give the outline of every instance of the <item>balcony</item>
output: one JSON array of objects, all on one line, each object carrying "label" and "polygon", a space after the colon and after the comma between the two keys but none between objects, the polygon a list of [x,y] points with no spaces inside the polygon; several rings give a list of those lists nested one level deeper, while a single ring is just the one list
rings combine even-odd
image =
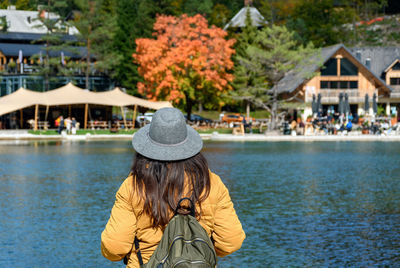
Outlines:
[{"label": "balcony", "polygon": [[[40,68],[35,64],[22,64],[22,65],[14,63],[15,64],[6,64],[0,65],[0,73],[3,75],[21,75],[25,74],[28,75],[33,74],[33,75],[41,73]],[[81,68],[77,67],[73,68],[72,67],[64,66],[65,71],[71,75],[79,76],[82,75],[84,76],[86,71],[85,67],[83,65]],[[96,68],[95,69],[93,63],[91,69],[89,76],[103,76],[107,74],[98,71]]]},{"label": "balcony", "polygon": [[[320,93],[322,98],[321,99],[322,103],[330,104],[331,103],[338,103],[339,101],[339,94],[342,93],[344,94],[347,93],[349,97],[349,102],[352,103],[360,103],[364,102],[364,96],[360,96],[358,89],[321,89],[319,93]],[[309,93],[306,96],[306,102],[311,102],[312,100],[312,95],[313,94]]]}]

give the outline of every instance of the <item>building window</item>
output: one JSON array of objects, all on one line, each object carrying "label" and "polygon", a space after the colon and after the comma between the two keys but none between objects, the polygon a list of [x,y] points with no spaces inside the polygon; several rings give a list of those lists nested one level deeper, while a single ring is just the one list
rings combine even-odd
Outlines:
[{"label": "building window", "polygon": [[337,74],[337,60],[334,58],[332,58],[328,60],[321,69],[321,75],[324,76],[336,76]]},{"label": "building window", "polygon": [[345,76],[357,76],[358,74],[358,70],[357,66],[355,66],[352,62],[345,58],[342,58],[340,64],[340,75]]},{"label": "building window", "polygon": [[358,89],[358,81],[349,81],[349,89]]},{"label": "building window", "polygon": [[400,70],[400,62],[397,62],[392,68],[392,70]]},{"label": "building window", "polygon": [[323,89],[357,89],[358,87],[358,81],[320,81],[320,88]]},{"label": "building window", "polygon": [[390,85],[400,85],[400,78],[390,78]]}]

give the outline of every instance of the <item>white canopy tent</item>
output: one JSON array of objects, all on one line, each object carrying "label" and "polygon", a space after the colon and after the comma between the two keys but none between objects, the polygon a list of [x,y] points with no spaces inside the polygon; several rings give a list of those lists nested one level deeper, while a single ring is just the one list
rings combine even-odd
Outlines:
[{"label": "white canopy tent", "polygon": [[[37,92],[22,88],[19,89],[13,93],[0,98],[0,115],[2,115],[29,107],[35,106],[35,129],[37,129],[37,117],[39,104],[47,107],[47,112],[49,106],[71,105],[78,104],[85,104],[85,118],[84,129],[87,125],[87,119],[88,105],[91,104],[95,105],[114,106],[121,107],[121,111],[125,106],[134,106],[134,118],[136,114],[137,106],[140,106],[157,110],[166,107],[173,107],[168,101],[158,102],[150,101],[138,98],[125,93],[119,88],[104,92],[93,92],[79,88],[71,83],[59,88],[45,92]],[[126,125],[126,120],[124,115],[124,120]]]}]

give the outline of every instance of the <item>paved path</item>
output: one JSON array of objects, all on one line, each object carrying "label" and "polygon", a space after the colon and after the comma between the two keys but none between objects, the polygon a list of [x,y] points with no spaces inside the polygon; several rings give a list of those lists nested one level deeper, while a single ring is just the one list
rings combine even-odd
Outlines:
[{"label": "paved path", "polygon": [[380,135],[331,135],[309,136],[299,136],[281,135],[277,135],[269,136],[261,134],[247,134],[244,136],[236,136],[229,134],[215,134],[205,138],[214,141],[272,141],[300,141],[304,142],[323,141],[400,141],[400,135],[378,136]]},{"label": "paved path", "polygon": [[[228,134],[219,134],[216,133],[212,134],[200,134],[203,140],[220,141],[237,141],[241,142],[246,141],[298,141],[306,142],[321,141],[400,141],[400,135],[379,136],[377,135],[332,135],[310,136],[293,136],[275,135],[269,136],[262,134],[247,134],[244,136]],[[132,138],[132,134],[122,134],[104,135],[98,134],[94,135],[90,134],[82,135],[35,135],[27,133],[18,133],[12,132],[8,133],[2,132],[0,135],[0,140],[68,140],[72,141],[89,140],[129,140]]]}]

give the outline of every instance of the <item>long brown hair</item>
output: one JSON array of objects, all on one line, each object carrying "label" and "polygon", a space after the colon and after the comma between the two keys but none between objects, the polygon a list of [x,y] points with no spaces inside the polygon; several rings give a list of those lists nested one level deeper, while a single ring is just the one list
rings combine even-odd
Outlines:
[{"label": "long brown hair", "polygon": [[[188,197],[200,208],[200,212],[196,212],[196,216],[200,218],[201,210],[201,202],[205,200],[208,196],[210,191],[210,179],[208,165],[207,161],[203,155],[199,153],[192,157],[187,159],[176,161],[162,161],[150,159],[136,152],[132,168],[134,190],[144,202],[144,208],[143,213],[148,214],[151,218],[152,227],[156,228],[159,227],[164,228],[168,223],[171,217],[171,212],[175,211],[178,201],[184,197]],[[188,190],[188,192],[183,191]]]}]

